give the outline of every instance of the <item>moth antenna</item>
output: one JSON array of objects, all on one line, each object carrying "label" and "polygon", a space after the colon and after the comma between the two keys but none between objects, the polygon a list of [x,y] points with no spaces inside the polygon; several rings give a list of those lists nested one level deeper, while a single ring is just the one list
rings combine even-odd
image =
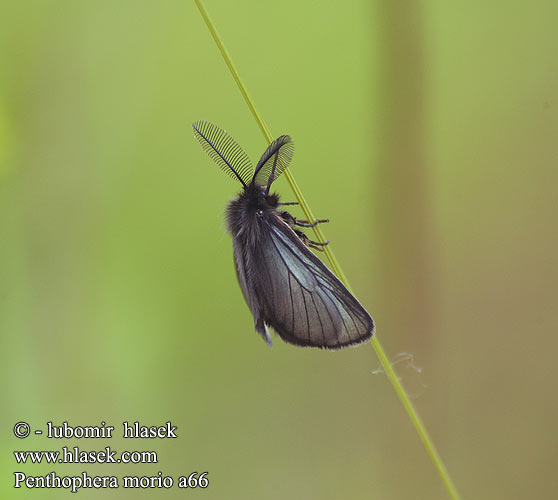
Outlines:
[{"label": "moth antenna", "polygon": [[216,125],[205,121],[197,121],[193,123],[194,134],[200,143],[202,147],[218,166],[230,176],[237,179],[245,188],[249,184],[253,169],[252,164],[248,156],[233,138],[222,129]]},{"label": "moth antenna", "polygon": [[294,143],[288,135],[282,135],[270,144],[260,159],[255,170],[252,182],[266,188],[266,194],[268,194],[272,183],[276,180],[287,167],[292,159],[294,152]]}]

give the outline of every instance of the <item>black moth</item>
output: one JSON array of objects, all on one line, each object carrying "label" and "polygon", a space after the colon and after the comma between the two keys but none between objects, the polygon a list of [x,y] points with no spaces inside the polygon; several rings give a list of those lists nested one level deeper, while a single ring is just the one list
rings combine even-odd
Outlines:
[{"label": "black moth", "polygon": [[271,185],[287,167],[293,155],[294,144],[288,135],[279,136],[265,151],[254,170],[251,161],[239,145],[223,130],[210,122],[198,121],[193,124],[195,136],[212,159],[227,173],[243,185],[243,191],[229,204],[226,215],[228,229],[232,235],[237,276],[245,298],[254,318],[255,329],[270,346],[271,342],[268,327],[272,327],[284,341],[296,345],[335,349],[364,342],[373,335],[374,323],[369,314],[333,273],[316,257],[308,247],[321,250],[322,243],[312,241],[296,227],[311,227],[322,221],[303,221],[295,219],[289,212],[279,209],[281,205],[278,194],[269,194]]}]

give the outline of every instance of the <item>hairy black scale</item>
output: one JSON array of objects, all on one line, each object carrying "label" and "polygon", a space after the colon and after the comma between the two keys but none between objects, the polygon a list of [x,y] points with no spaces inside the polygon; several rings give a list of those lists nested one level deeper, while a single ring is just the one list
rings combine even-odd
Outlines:
[{"label": "hairy black scale", "polygon": [[281,216],[284,214],[277,210],[279,203],[279,195],[274,193],[270,194],[266,194],[265,189],[255,184],[250,184],[242,191],[238,197],[229,204],[227,211],[227,226],[233,238],[240,240],[252,250],[256,248],[262,236],[262,231],[265,231],[265,222],[269,217],[276,216]]}]

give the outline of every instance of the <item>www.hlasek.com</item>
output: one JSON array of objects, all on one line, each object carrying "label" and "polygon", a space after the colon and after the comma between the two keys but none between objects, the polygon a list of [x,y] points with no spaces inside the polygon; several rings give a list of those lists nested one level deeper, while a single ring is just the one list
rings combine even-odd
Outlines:
[{"label": "www.hlasek.com", "polygon": [[124,451],[118,455],[117,451],[107,447],[102,451],[89,451],[81,450],[76,446],[71,450],[66,447],[62,447],[61,451],[13,451],[15,459],[18,464],[33,463],[80,463],[84,464],[101,463],[157,463],[158,460],[156,451]]}]

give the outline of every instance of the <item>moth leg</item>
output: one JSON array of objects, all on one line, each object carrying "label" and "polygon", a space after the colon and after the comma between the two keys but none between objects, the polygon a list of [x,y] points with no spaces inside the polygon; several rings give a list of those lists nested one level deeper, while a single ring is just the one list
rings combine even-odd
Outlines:
[{"label": "moth leg", "polygon": [[296,224],[296,220],[288,211],[284,211],[280,213],[280,217],[292,228],[294,228]]},{"label": "moth leg", "polygon": [[323,247],[329,244],[329,240],[325,242],[320,242],[314,241],[309,239],[307,235],[301,231],[297,230],[294,231],[297,235],[305,245],[318,251],[323,251]]},{"label": "moth leg", "polygon": [[327,246],[329,244],[329,240],[328,240],[325,242],[318,242],[310,240],[309,239],[307,245],[311,248],[315,249],[315,250],[323,252],[324,250],[324,248],[323,247]]},{"label": "moth leg", "polygon": [[299,202],[281,202],[277,204],[280,206],[295,205],[297,205],[299,204]]},{"label": "moth leg", "polygon": [[329,219],[317,219],[312,223],[311,223],[307,220],[301,220],[295,219],[295,224],[302,227],[308,227],[308,228],[316,226],[317,224],[330,222],[329,221]]}]

